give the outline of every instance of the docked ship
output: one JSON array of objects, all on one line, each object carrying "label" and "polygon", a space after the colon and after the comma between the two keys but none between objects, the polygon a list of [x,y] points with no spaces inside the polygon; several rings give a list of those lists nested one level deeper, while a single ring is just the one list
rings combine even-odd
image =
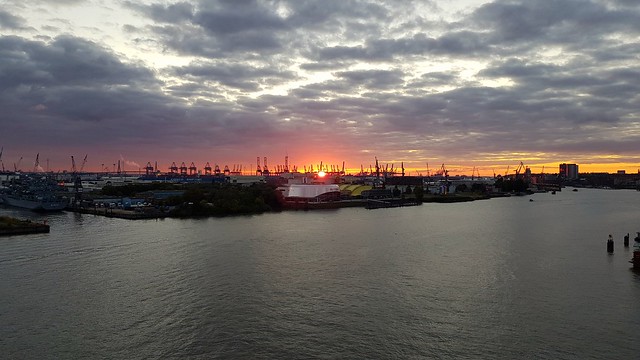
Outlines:
[{"label": "docked ship", "polygon": [[7,187],[3,189],[0,198],[3,204],[35,211],[62,211],[66,206],[68,201],[66,197],[60,195],[60,189],[56,181],[45,176],[31,175],[21,175],[18,179],[13,179]]}]

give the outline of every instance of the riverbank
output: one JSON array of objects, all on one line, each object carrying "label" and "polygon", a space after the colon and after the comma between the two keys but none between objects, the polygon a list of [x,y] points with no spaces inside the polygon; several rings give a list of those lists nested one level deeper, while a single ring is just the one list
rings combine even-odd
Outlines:
[{"label": "riverbank", "polygon": [[89,214],[101,216],[133,220],[146,219],[153,219],[170,217],[169,213],[158,210],[159,209],[151,208],[142,210],[129,210],[117,208],[98,208],[76,207],[72,207],[65,209],[68,211],[85,214]]},{"label": "riverbank", "polygon": [[[431,194],[424,195],[421,200],[417,200],[415,197],[383,199],[356,199],[321,202],[284,202],[281,208],[274,209],[265,212],[288,210],[311,210],[334,209],[353,207],[361,207],[370,209],[396,207],[415,206],[424,203],[455,203],[489,199],[494,196],[484,194],[467,193],[463,194],[449,194],[445,195]],[[153,207],[141,208],[134,210],[130,210],[118,208],[71,207],[66,209],[68,211],[85,214],[134,220],[165,218],[172,218],[206,217],[208,216],[197,213],[190,216],[177,212],[173,212],[163,211]],[[241,214],[222,214],[208,215],[215,217],[238,215],[247,215],[243,213]],[[264,213],[264,211],[258,213]]]},{"label": "riverbank", "polygon": [[462,194],[455,193],[455,194],[440,195],[436,194],[428,194],[423,196],[422,203],[445,203],[466,202],[480,200],[484,200],[489,199],[493,197],[501,197],[484,194],[478,194],[474,193]]},{"label": "riverbank", "polygon": [[22,220],[5,216],[0,216],[0,236],[21,235],[27,234],[44,233],[50,233],[50,226],[45,223],[35,223],[30,220]]}]

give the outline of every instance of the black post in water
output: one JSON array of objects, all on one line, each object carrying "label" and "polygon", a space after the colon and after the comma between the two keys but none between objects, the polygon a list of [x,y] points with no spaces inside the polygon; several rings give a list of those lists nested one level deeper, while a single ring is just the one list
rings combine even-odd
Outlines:
[{"label": "black post in water", "polygon": [[614,242],[612,236],[613,235],[609,235],[609,237],[607,241],[607,252],[609,253],[613,253],[614,251]]},{"label": "black post in water", "polygon": [[630,237],[629,232],[628,234],[624,236],[624,247],[628,247],[629,245],[629,239]]}]

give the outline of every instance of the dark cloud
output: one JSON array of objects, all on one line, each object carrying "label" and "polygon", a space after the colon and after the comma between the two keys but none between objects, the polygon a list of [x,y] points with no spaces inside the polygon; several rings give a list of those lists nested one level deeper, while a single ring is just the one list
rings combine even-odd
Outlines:
[{"label": "dark cloud", "polygon": [[637,34],[640,30],[640,25],[637,20],[639,14],[638,10],[619,9],[608,7],[600,2],[596,1],[561,0],[552,1],[494,2],[483,5],[474,13],[471,19],[479,28],[490,29],[491,42],[510,44],[521,42],[540,44],[577,44],[581,47],[589,44],[593,45],[605,40],[611,33],[619,33],[625,35]]},{"label": "dark cloud", "polygon": [[[0,120],[4,126],[16,120],[25,133],[30,129],[36,134],[47,128],[52,128],[65,123],[81,122],[108,121],[124,122],[126,118],[136,118],[148,107],[165,107],[163,96],[157,93],[159,83],[150,71],[139,66],[123,63],[113,53],[89,41],[72,37],[60,37],[49,43],[30,41],[17,37],[0,37],[0,86],[0,91],[3,95],[0,100],[4,113]],[[71,126],[62,130],[79,137],[75,140],[85,143],[105,134],[87,134],[81,137]],[[42,138],[43,143],[60,140],[56,138]],[[47,122],[46,127],[41,127],[41,121]]]},{"label": "dark cloud", "polygon": [[374,89],[381,90],[393,88],[400,86],[404,83],[403,76],[404,75],[401,71],[397,70],[390,71],[386,70],[361,70],[359,71],[351,71],[337,72],[335,76],[346,80],[351,86],[363,86],[369,89]]},{"label": "dark cloud", "polygon": [[195,6],[184,2],[171,5],[162,5],[158,4],[144,5],[128,2],[128,6],[163,24],[151,27],[152,32],[159,36],[164,46],[180,53],[199,55],[214,58],[224,57],[231,53],[244,52],[255,54],[260,53],[273,53],[283,48],[277,32],[287,31],[287,25],[283,18],[274,12],[272,8],[261,2],[249,1],[204,1]]},{"label": "dark cloud", "polygon": [[181,2],[167,5],[159,4],[143,5],[137,2],[126,1],[125,3],[127,6],[144,13],[156,22],[165,23],[179,23],[191,20],[193,17],[194,8],[193,4],[186,2]]},{"label": "dark cloud", "polygon": [[291,71],[285,71],[279,70],[274,67],[265,67],[259,68],[254,66],[234,64],[197,63],[193,63],[187,66],[179,67],[173,69],[173,73],[177,76],[184,78],[188,78],[199,83],[205,82],[216,83],[222,86],[248,91],[257,91],[261,89],[263,85],[267,85],[272,86],[296,79],[297,75]]},{"label": "dark cloud", "polygon": [[1,9],[0,10],[0,28],[13,29],[21,29],[25,28],[25,20],[19,16],[13,15],[10,13]]},{"label": "dark cloud", "polygon": [[0,65],[3,70],[0,74],[0,88],[7,90],[21,86],[37,89],[52,87],[73,86],[87,86],[92,87],[99,86],[132,85],[137,82],[149,84],[156,82],[151,73],[148,69],[124,64],[115,55],[91,42],[77,38],[64,36],[57,38],[49,44],[35,41],[29,41],[19,37],[11,36],[0,37],[0,56],[3,60]]}]

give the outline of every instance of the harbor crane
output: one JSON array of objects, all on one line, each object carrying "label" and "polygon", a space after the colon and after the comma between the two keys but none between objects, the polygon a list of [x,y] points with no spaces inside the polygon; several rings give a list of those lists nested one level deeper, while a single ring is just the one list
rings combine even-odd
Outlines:
[{"label": "harbor crane", "polygon": [[441,168],[435,173],[438,175],[445,177],[445,178],[448,177],[448,171],[445,166],[444,162],[441,166]]},{"label": "harbor crane", "polygon": [[21,160],[22,162],[23,157],[20,157],[17,163],[14,163],[14,172],[18,172],[20,168]]},{"label": "harbor crane", "polygon": [[154,171],[154,167],[150,164],[152,163],[148,162],[145,167],[145,173],[147,176],[152,174]]},{"label": "harbor crane", "polygon": [[72,165],[71,169],[74,192],[74,199],[73,204],[75,204],[79,201],[81,200],[81,190],[82,186],[81,179],[77,171],[74,155],[71,155],[71,159]]},{"label": "harbor crane", "polygon": [[33,172],[36,173],[38,171],[39,163],[39,153],[37,153],[36,158],[34,164]]},{"label": "harbor crane", "polygon": [[520,173],[524,168],[525,170],[525,167],[522,161],[521,161],[519,165],[515,171],[515,175],[517,179],[519,175],[520,175]]},{"label": "harbor crane", "polygon": [[80,169],[80,170],[78,171],[83,172],[85,166],[87,162],[87,160],[88,154],[86,154],[81,164]]}]

